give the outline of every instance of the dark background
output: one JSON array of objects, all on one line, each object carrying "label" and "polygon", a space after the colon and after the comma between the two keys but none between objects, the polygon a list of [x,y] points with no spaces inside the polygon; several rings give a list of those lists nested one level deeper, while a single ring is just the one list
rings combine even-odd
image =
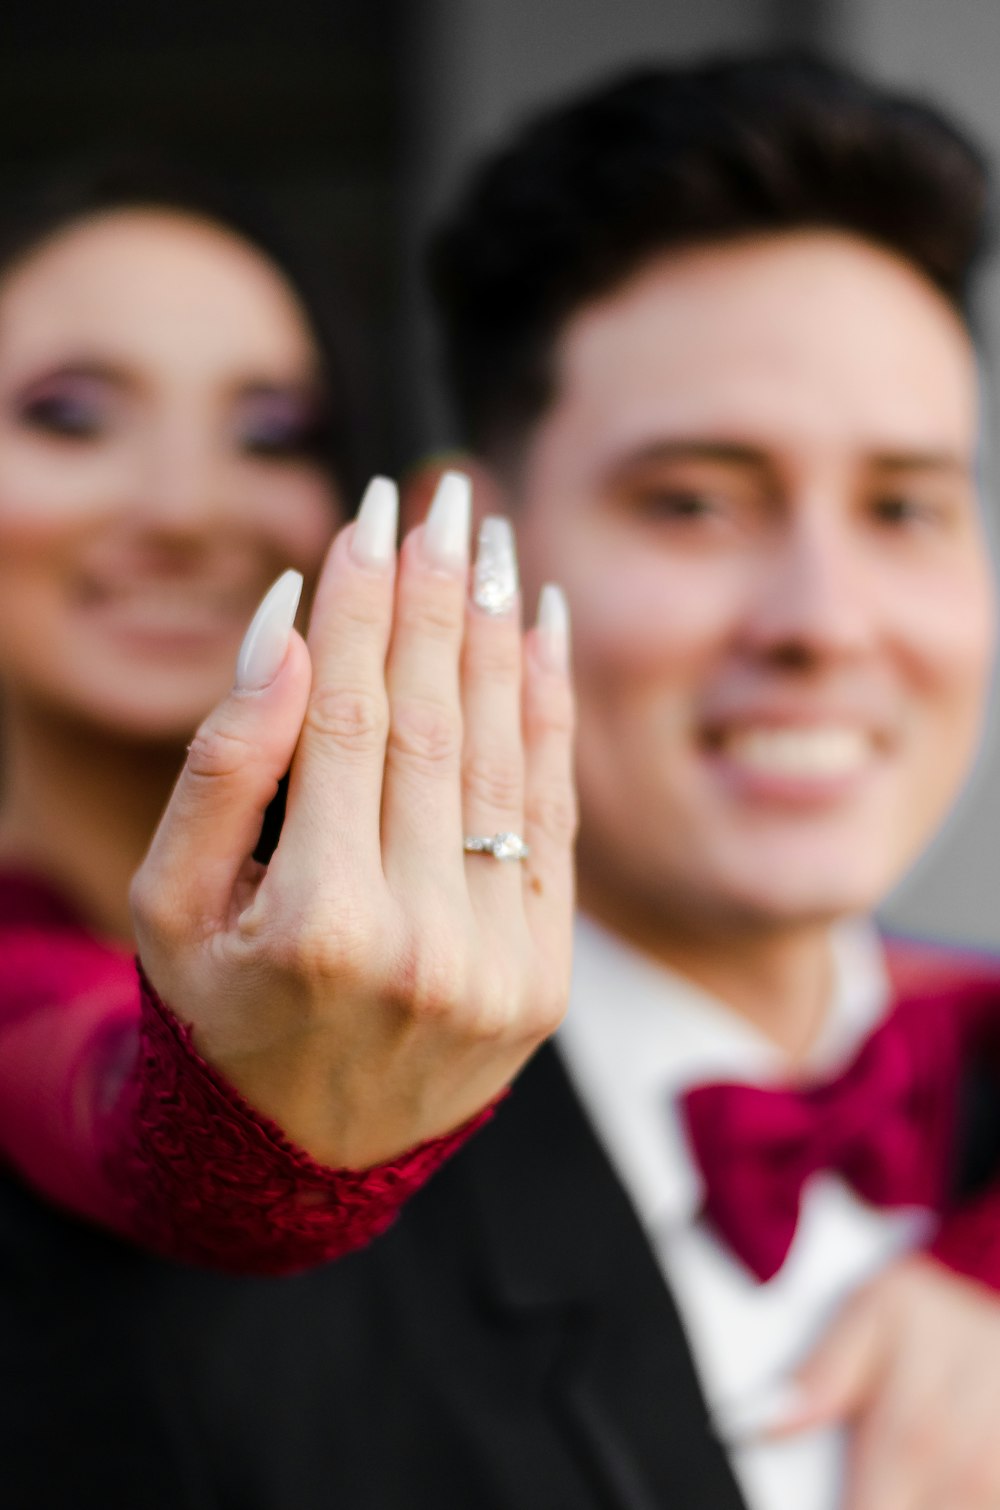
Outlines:
[{"label": "dark background", "polygon": [[[151,149],[249,181],[309,234],[346,290],[365,332],[368,383],[377,398],[375,463],[397,473],[419,454],[450,440],[450,426],[435,381],[434,345],[420,291],[419,254],[428,226],[479,149],[541,102],[617,68],[712,50],[788,44],[819,46],[895,83],[926,90],[966,120],[992,149],[1000,153],[1000,0],[286,0],[4,0],[0,8],[0,202],[54,159],[127,144]],[[887,909],[892,922],[915,931],[1000,944],[1000,754],[993,736],[970,793],[933,853]],[[1000,280],[994,273],[983,291],[988,361],[1000,335]],[[988,453],[985,492],[988,516],[996,515],[994,470]]]}]

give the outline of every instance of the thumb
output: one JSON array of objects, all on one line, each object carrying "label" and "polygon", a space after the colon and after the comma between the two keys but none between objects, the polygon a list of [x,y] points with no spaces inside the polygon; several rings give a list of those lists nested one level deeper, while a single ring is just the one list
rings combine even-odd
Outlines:
[{"label": "thumb", "polygon": [[857,1295],[838,1316],[794,1377],[787,1409],[769,1424],[763,1435],[775,1438],[850,1419],[859,1413],[869,1398],[882,1365],[884,1301],[879,1298],[881,1292],[873,1287]]},{"label": "thumb", "polygon": [[301,574],[289,570],[272,586],[258,609],[241,646],[234,688],[201,725],[189,749],[188,756],[133,889],[133,905],[141,934],[143,919],[156,920],[219,919],[227,915],[235,882],[256,844],[264,813],[291,761],[305,713],[310,685],[310,661],[305,644],[292,628],[302,586]]}]

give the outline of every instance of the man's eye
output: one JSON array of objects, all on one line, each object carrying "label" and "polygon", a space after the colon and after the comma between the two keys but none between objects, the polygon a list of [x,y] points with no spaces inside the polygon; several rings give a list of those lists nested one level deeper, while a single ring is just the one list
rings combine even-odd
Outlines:
[{"label": "man's eye", "polygon": [[57,436],[74,439],[95,439],[104,428],[105,416],[102,407],[92,398],[67,393],[38,396],[27,401],[21,409],[21,417],[24,424],[33,429]]},{"label": "man's eye", "polygon": [[888,494],[872,500],[872,514],[878,524],[891,528],[903,528],[917,524],[932,524],[941,521],[941,511],[926,501],[903,494]]},{"label": "man's eye", "polygon": [[682,520],[694,520],[711,516],[721,512],[721,501],[711,493],[690,489],[659,489],[643,494],[640,498],[640,506],[643,512],[657,518]]}]

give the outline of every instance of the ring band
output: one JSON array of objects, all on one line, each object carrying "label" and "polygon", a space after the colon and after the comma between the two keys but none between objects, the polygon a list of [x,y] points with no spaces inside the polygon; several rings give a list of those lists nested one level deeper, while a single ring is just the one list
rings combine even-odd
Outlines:
[{"label": "ring band", "polygon": [[519,834],[511,832],[502,832],[491,836],[465,836],[463,843],[464,853],[480,853],[489,854],[496,860],[525,860],[531,851]]}]

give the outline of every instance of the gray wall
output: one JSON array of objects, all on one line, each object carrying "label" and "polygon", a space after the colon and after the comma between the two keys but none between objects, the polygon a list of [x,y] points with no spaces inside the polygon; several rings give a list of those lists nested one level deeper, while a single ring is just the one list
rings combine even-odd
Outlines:
[{"label": "gray wall", "polygon": [[[966,123],[1000,163],[1000,0],[843,0],[838,19],[838,41],[844,56],[894,84],[927,92]],[[1000,741],[997,734],[997,695],[995,690],[987,744],[969,790],[934,847],[884,911],[889,922],[911,931],[1000,946]],[[999,386],[996,375],[1000,358],[1000,268],[995,259],[982,288],[981,310],[988,386],[993,395],[986,408],[987,449],[996,454]],[[1000,508],[999,474],[994,464],[984,476],[984,506],[995,542]]]},{"label": "gray wall", "polygon": [[[411,45],[410,154],[405,211],[413,267],[426,229],[471,158],[534,105],[612,69],[656,57],[684,57],[711,49],[812,41],[901,86],[924,88],[964,118],[1000,156],[1000,0],[413,0]],[[993,734],[969,792],[932,852],[886,907],[886,919],[903,930],[1000,946],[1000,740]],[[448,438],[448,422],[433,380],[433,345],[415,281],[407,299],[404,391],[419,398],[409,412],[409,453]],[[985,291],[984,310],[992,348],[1000,354],[1000,275],[993,274]],[[1000,501],[990,496],[986,507],[995,512]]]},{"label": "gray wall", "polygon": [[[416,0],[411,11],[409,131],[404,217],[409,243],[406,267],[417,270],[425,234],[467,167],[480,151],[538,105],[606,73],[655,58],[689,56],[709,49],[763,45],[773,36],[781,7],[772,0]],[[433,345],[416,272],[407,291],[404,348],[408,354],[403,394],[411,408],[406,426],[412,455],[427,445],[439,445],[448,434],[448,421],[434,381]],[[800,22],[826,12],[815,0],[797,0]]]}]

